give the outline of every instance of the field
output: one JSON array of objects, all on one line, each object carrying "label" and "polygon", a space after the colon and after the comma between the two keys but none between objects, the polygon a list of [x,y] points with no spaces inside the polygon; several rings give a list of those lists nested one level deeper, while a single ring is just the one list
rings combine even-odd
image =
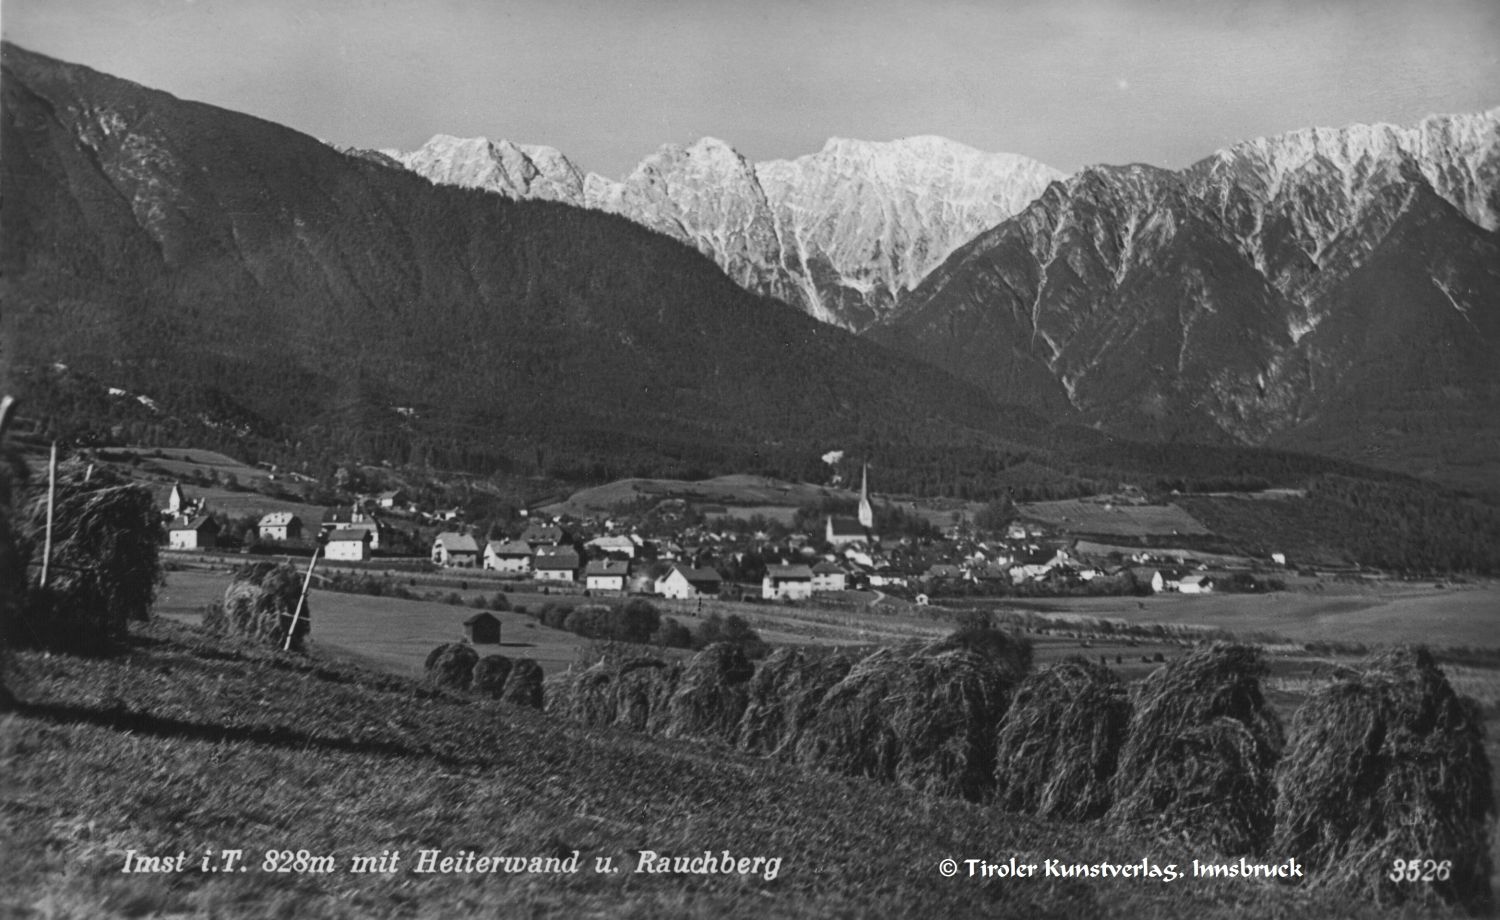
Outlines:
[{"label": "field", "polygon": [[1070,533],[1127,537],[1208,535],[1211,531],[1190,514],[1176,505],[1135,505],[1124,503],[1105,503],[1098,500],[1064,500],[1020,504],[1017,510],[1022,516]]},{"label": "field", "polygon": [[[607,730],[588,730],[525,709],[431,693],[414,684],[327,660],[278,656],[209,639],[180,624],[163,621],[137,631],[129,653],[104,659],[18,654],[6,676],[20,702],[3,721],[0,874],[0,913],[61,917],[180,916],[315,918],[505,916],[752,917],[1353,917],[1417,916],[1255,881],[943,877],[937,870],[942,859],[1028,862],[1189,864],[1215,854],[1185,841],[1127,834],[1103,825],[1039,821],[990,807],[796,769],[725,750]],[[420,849],[491,856],[579,858],[576,874],[451,874],[414,872]],[[777,860],[757,872],[663,875],[637,873],[643,850],[672,855],[729,854]],[[131,852],[185,858],[182,872],[122,872]],[[355,873],[354,856],[401,855],[391,871]],[[216,872],[225,849],[244,850],[247,872]],[[598,871],[597,859],[612,859],[614,871]]]}]

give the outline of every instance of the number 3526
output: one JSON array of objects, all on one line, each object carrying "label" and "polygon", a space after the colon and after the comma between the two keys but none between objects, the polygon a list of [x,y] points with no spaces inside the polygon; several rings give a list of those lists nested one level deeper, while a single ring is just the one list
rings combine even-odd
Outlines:
[{"label": "number 3526", "polygon": [[1439,861],[1418,859],[1408,860],[1396,858],[1388,877],[1395,882],[1427,882],[1448,880],[1451,874],[1452,860]]}]

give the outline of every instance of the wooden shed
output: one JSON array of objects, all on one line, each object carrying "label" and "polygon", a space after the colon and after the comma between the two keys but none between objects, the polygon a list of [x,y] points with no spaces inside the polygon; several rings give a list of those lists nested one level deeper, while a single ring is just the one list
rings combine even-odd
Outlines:
[{"label": "wooden shed", "polygon": [[466,637],[471,644],[500,644],[501,622],[493,615],[487,612],[481,612],[465,620],[464,624]]}]

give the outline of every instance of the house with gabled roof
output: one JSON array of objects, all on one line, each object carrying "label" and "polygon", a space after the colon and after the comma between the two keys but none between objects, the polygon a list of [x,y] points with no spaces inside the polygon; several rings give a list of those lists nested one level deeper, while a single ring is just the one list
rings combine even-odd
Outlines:
[{"label": "house with gabled roof", "polygon": [[259,539],[279,541],[298,540],[302,539],[303,523],[300,517],[289,511],[279,511],[265,514],[257,524]]},{"label": "house with gabled roof", "polygon": [[811,567],[804,565],[772,565],[767,567],[762,584],[762,598],[767,599],[798,600],[811,598],[813,589],[813,573]]},{"label": "house with gabled roof", "polygon": [[328,533],[324,553],[327,559],[342,561],[365,561],[371,558],[371,536],[369,531],[364,529],[340,528]]},{"label": "house with gabled roof", "polygon": [[531,562],[534,578],[539,581],[564,582],[576,582],[581,561],[577,552],[567,547],[542,547],[532,557]]},{"label": "house with gabled roof", "polygon": [[629,573],[629,562],[607,559],[599,559],[588,562],[584,571],[585,588],[591,592],[624,593]]},{"label": "house with gabled roof", "polygon": [[522,576],[531,572],[532,549],[529,545],[521,541],[496,541],[492,540],[487,542],[483,557],[483,568],[504,574]]},{"label": "house with gabled roof", "polygon": [[434,540],[431,555],[431,559],[434,564],[449,567],[475,567],[479,564],[480,552],[477,542],[471,535],[451,531],[440,533]]},{"label": "house with gabled roof", "polygon": [[847,581],[846,572],[836,564],[825,560],[818,563],[811,568],[813,578],[811,589],[814,593],[823,592],[842,591],[846,589]]},{"label": "house with gabled roof", "polygon": [[696,568],[674,563],[667,573],[656,581],[655,587],[656,593],[664,597],[678,599],[691,599],[706,595],[715,596],[719,594],[722,587],[722,576],[713,568]]},{"label": "house with gabled roof", "polygon": [[220,530],[218,523],[208,514],[198,514],[193,516],[179,516],[168,526],[168,548],[175,550],[211,549],[216,547],[217,536]]}]

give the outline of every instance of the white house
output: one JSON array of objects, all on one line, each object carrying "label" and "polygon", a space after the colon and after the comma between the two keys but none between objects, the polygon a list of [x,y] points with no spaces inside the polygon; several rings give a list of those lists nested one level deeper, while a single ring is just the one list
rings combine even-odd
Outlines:
[{"label": "white house", "polygon": [[762,595],[764,599],[777,599],[794,600],[810,598],[813,590],[813,572],[807,565],[773,565],[767,567],[762,586]]},{"label": "white house", "polygon": [[434,564],[452,567],[477,567],[479,560],[479,549],[476,541],[472,536],[455,532],[442,532],[435,538],[432,549],[431,559]]},{"label": "white house", "polygon": [[361,529],[336,529],[329,533],[324,551],[325,557],[330,560],[341,561],[364,561],[371,558],[371,539],[369,531]]},{"label": "white house", "polygon": [[483,567],[503,574],[524,575],[531,571],[531,549],[526,543],[518,541],[489,541],[484,552]]},{"label": "white house", "polygon": [[326,514],[320,527],[325,534],[337,529],[352,529],[366,531],[370,534],[370,548],[373,552],[381,548],[385,528],[379,520],[356,505],[349,510],[335,509]]},{"label": "white house", "polygon": [[201,514],[196,516],[179,518],[168,527],[169,542],[169,549],[180,550],[210,549],[215,547],[219,526],[211,516]]},{"label": "white house", "polygon": [[613,560],[602,559],[589,562],[585,568],[585,587],[590,591],[616,592],[623,593],[626,588],[629,566],[628,562]]},{"label": "white house", "polygon": [[570,549],[561,549],[551,552],[539,552],[533,556],[531,562],[535,580],[539,581],[576,582],[580,561],[577,553]]},{"label": "white house", "polygon": [[1200,594],[1213,592],[1213,580],[1208,576],[1200,574],[1194,574],[1183,577],[1179,583],[1178,592],[1185,594]]},{"label": "white house", "polygon": [[667,574],[656,580],[655,592],[664,597],[676,599],[690,599],[706,595],[717,595],[722,585],[722,578],[717,571],[711,568],[691,568],[680,565],[673,565]]},{"label": "white house", "polygon": [[258,531],[260,539],[280,541],[301,540],[303,526],[301,518],[289,511],[280,511],[266,514],[258,523]]},{"label": "white house", "polygon": [[812,585],[811,590],[815,592],[834,591],[843,591],[846,587],[846,573],[836,565],[830,562],[824,561],[813,566],[811,570],[812,576]]},{"label": "white house", "polygon": [[630,536],[618,535],[616,536],[600,536],[589,541],[584,545],[592,554],[622,556],[628,559],[633,559],[638,551],[637,543]]}]

